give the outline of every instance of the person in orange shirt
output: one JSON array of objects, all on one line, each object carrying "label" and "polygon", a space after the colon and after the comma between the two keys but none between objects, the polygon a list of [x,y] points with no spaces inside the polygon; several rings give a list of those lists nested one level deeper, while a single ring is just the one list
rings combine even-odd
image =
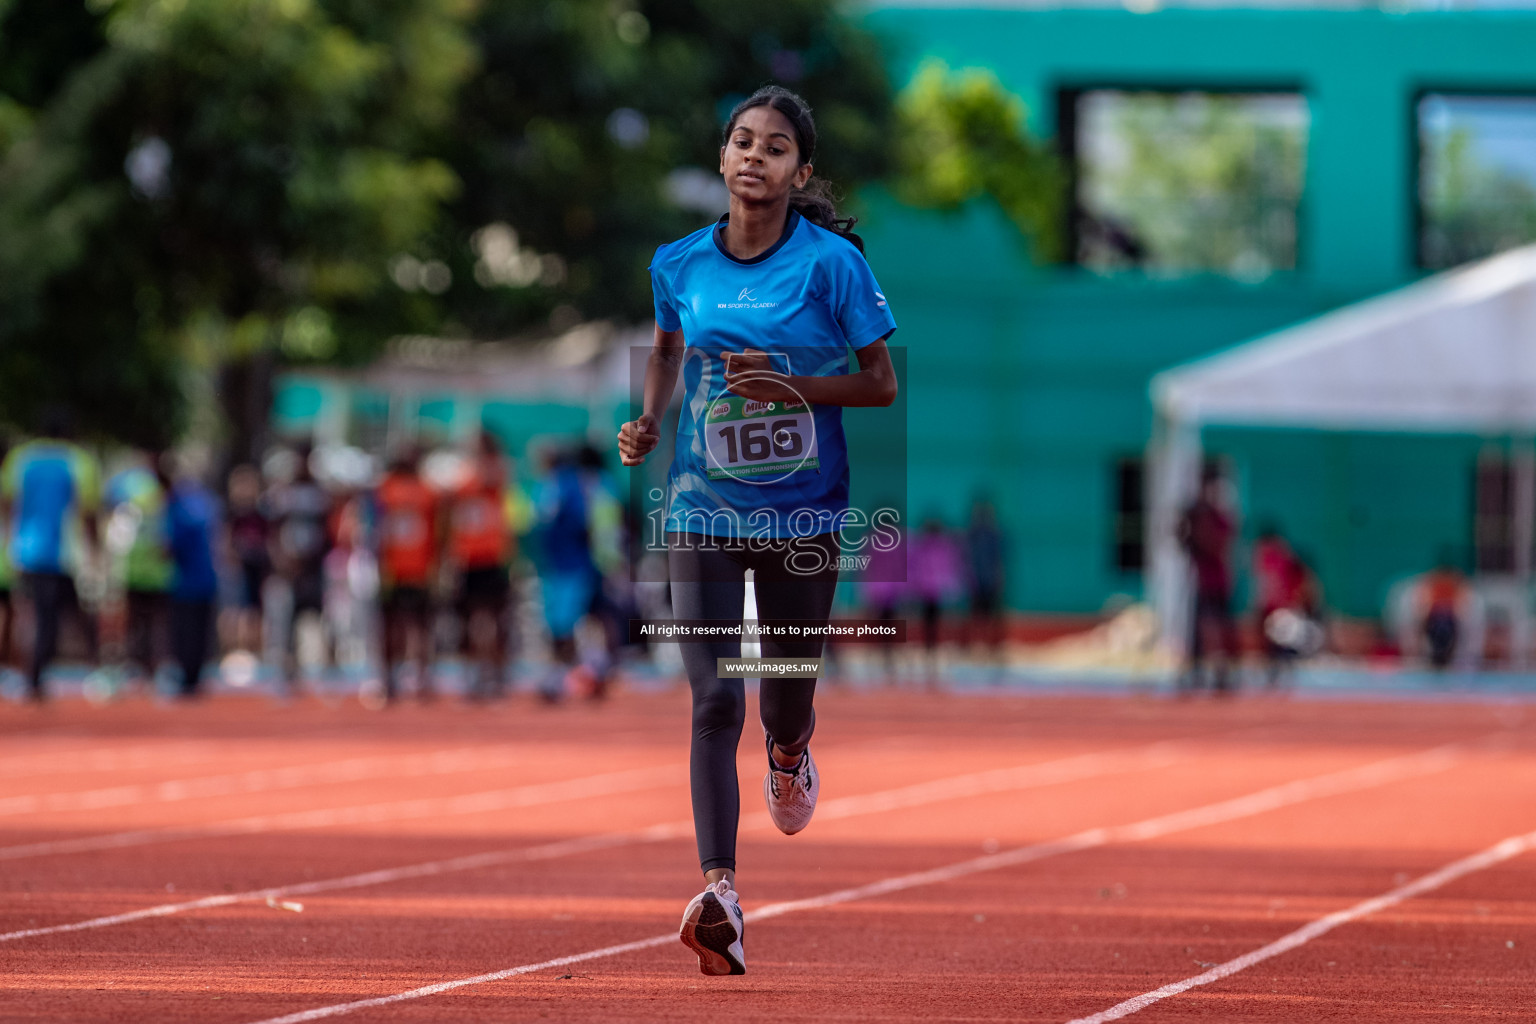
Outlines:
[{"label": "person in orange shirt", "polygon": [[414,660],[418,666],[417,695],[426,700],[434,694],[430,672],[431,583],[438,566],[442,535],[441,507],[437,495],[420,476],[420,453],[411,447],[399,453],[375,491],[380,594],[383,617],[383,649],[384,695],[387,702],[397,699],[397,669],[406,659]]},{"label": "person in orange shirt", "polygon": [[512,595],[510,572],[515,543],[508,519],[509,468],[490,432],[481,433],[467,479],[454,494],[449,524],[449,551],[459,575],[459,604],[467,645],[476,671],[469,692],[472,697],[501,697],[506,691],[505,669],[510,637],[509,613]]}]

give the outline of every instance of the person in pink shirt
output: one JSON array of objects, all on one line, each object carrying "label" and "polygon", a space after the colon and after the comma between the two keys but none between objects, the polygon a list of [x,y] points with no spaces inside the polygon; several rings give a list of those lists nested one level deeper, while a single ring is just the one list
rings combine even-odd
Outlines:
[{"label": "person in pink shirt", "polygon": [[965,579],[962,550],[937,516],[929,516],[911,548],[908,565],[908,577],[911,588],[920,603],[923,626],[923,642],[932,666],[936,655],[944,604],[953,600],[961,593]]}]

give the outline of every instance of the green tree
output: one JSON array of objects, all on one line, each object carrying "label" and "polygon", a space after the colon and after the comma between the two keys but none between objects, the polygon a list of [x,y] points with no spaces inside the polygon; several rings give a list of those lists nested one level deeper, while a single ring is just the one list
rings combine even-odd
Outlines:
[{"label": "green tree", "polygon": [[839,13],[835,0],[786,0],[766,7],[723,0],[162,0],[0,0],[0,417],[25,424],[45,401],[71,400],[93,430],[123,438],[160,442],[180,427],[187,366],[215,370],[234,449],[246,456],[260,448],[272,366],[283,362],[367,360],[389,336],[422,331],[494,339],[588,318],[643,320],[651,309],[646,265],[655,246],[708,222],[700,190],[716,166],[721,118],[735,101],[769,80],[795,87],[814,105],[822,135],[817,169],[848,190],[886,174],[892,137],[890,95],[876,41]]},{"label": "green tree", "polygon": [[230,374],[225,382],[249,381],[255,395],[225,394],[238,448],[249,454],[264,419],[260,366],[276,358],[325,359],[370,343],[383,315],[408,322],[411,310],[395,310],[381,254],[405,247],[430,229],[459,184],[451,168],[433,154],[433,129],[451,117],[456,90],[475,64],[465,27],[474,10],[468,0],[104,0],[55,19],[49,0],[14,4],[0,23],[0,56],[29,53],[32,65],[6,77],[0,128],[0,377],[4,415],[24,422],[46,401],[71,401],[90,429],[149,444],[168,440],[181,424],[185,368],[257,364],[257,372]]},{"label": "green tree", "polygon": [[464,89],[446,156],[465,184],[433,246],[406,254],[417,266],[436,258],[452,269],[452,284],[442,301],[445,331],[483,338],[521,334],[580,319],[606,318],[631,322],[649,319],[652,304],[646,267],[656,246],[709,223],[709,179],[716,181],[722,122],[732,105],[762,85],[773,81],[800,92],[812,106],[820,132],[816,170],[848,193],[888,172],[893,133],[890,91],[877,41],[842,15],[833,0],[785,0],[771,4],[743,4],[729,0],[567,0],[563,3],[499,0],[486,3],[473,28],[483,69]]},{"label": "green tree", "polygon": [[1034,257],[1044,263],[1061,258],[1065,177],[1058,158],[1050,145],[1032,138],[1027,131],[1027,111],[1022,99],[1007,91],[994,73],[985,69],[950,70],[943,62],[931,61],[924,64],[898,98],[899,130],[902,141],[895,194],[915,206],[952,210],[983,196],[990,197],[1028,240]]}]

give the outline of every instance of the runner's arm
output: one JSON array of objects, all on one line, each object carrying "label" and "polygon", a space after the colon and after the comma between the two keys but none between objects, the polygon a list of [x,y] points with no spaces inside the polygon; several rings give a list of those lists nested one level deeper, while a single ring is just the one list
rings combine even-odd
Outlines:
[{"label": "runner's arm", "polygon": [[660,441],[659,426],[675,388],[685,346],[682,330],[666,331],[657,326],[651,351],[648,357],[643,392],[643,409],[640,417],[623,425],[617,435],[622,465],[639,466],[648,454]]},{"label": "runner's arm", "polygon": [[724,380],[732,392],[752,399],[770,401],[801,397],[811,404],[851,407],[883,407],[891,405],[896,397],[898,384],[885,339],[882,338],[855,351],[860,368],[856,373],[825,376],[800,376],[779,374],[769,369],[767,355],[754,349],[732,357]]}]

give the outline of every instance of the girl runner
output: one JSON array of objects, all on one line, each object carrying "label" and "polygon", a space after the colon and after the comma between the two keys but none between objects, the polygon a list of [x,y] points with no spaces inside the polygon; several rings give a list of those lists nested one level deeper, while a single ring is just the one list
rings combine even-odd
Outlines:
[{"label": "girl runner", "polygon": [[[659,425],[681,368],[686,394],[668,481],[667,543],[674,616],[680,620],[742,621],[745,570],[753,570],[759,620],[828,620],[837,579],[838,533],[848,509],[848,468],[839,407],[890,405],[898,388],[885,341],[896,326],[848,218],[839,218],[825,184],[811,177],[816,130],[806,102],[781,87],[765,87],[735,107],[726,126],[719,167],[730,193],[730,212],[717,223],[658,249],[651,267],[657,326],[645,377],[643,414],[618,432],[623,464],[637,467],[660,442]],[[735,754],[745,718],[744,680],[717,674],[717,658],[740,658],[740,637],[680,644],[692,691],[691,787],[697,844],[707,887],[687,905],[680,933],[707,975],[744,974],[743,917],[735,887],[735,841],[740,810]],[[808,747],[814,725],[815,675],[762,678],[759,702],[770,764],[763,789],[773,821],[787,835],[805,828],[815,807],[819,781]],[[822,638],[797,641],[763,639],[764,657],[815,659],[823,652]],[[849,346],[855,349],[859,370],[847,373]]]}]

